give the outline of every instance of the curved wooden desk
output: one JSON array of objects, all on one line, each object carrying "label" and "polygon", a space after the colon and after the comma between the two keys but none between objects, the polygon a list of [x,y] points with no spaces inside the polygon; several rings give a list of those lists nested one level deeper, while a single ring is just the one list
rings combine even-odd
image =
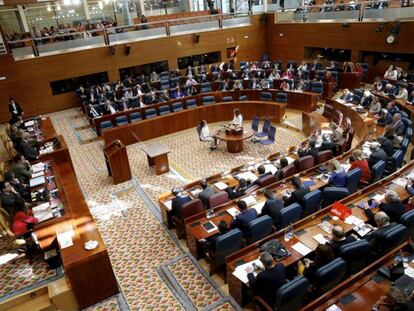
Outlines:
[{"label": "curved wooden desk", "polygon": [[242,133],[238,134],[234,134],[228,133],[224,130],[217,133],[213,136],[220,140],[226,141],[227,145],[227,151],[230,153],[238,153],[243,151],[244,145],[244,140],[251,138],[254,134],[253,130],[244,128]]},{"label": "curved wooden desk", "polygon": [[226,103],[224,102],[201,106],[172,113],[140,121],[139,122],[120,126],[104,131],[102,136],[106,145],[117,139],[121,140],[126,146],[140,141],[144,141],[162,136],[195,127],[204,119],[209,123],[230,121],[233,117],[233,110],[237,108],[240,109],[245,119],[249,120],[256,116],[268,119],[276,123],[281,123],[284,119],[286,107],[286,103],[281,103],[258,101],[235,101]]}]

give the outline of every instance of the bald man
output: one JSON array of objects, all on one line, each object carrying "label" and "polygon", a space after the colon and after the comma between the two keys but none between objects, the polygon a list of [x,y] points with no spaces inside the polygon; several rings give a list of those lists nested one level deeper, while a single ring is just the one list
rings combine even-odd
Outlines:
[{"label": "bald man", "polygon": [[331,232],[332,234],[331,246],[335,256],[339,256],[339,251],[340,247],[349,243],[356,241],[356,239],[352,236],[346,236],[343,227],[337,225],[333,227]]}]

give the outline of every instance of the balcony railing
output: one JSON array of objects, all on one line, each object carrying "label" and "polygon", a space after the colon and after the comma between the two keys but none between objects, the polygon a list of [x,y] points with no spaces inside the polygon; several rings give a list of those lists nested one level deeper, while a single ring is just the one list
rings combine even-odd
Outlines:
[{"label": "balcony railing", "polygon": [[179,19],[160,21],[130,26],[115,27],[81,32],[71,32],[63,33],[51,36],[32,38],[7,42],[15,60],[19,60],[31,58],[81,50],[96,47],[116,45],[130,42],[141,41],[172,36],[193,33],[197,33],[228,28],[251,26],[251,16],[216,14],[218,15],[212,15]]}]

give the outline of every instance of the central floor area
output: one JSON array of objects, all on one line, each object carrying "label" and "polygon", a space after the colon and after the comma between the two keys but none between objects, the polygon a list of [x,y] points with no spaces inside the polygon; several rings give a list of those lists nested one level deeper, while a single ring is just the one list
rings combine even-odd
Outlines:
[{"label": "central floor area", "polygon": [[[283,125],[277,125],[276,143],[267,147],[246,140],[243,152],[238,154],[228,154],[224,141],[216,151],[210,151],[208,144],[200,142],[195,129],[191,129],[145,142],[145,144],[156,141],[166,145],[172,150],[169,156],[171,172],[157,177],[154,169],[148,167],[146,156],[140,148],[140,143],[128,146],[128,156],[133,176],[131,181],[115,186],[106,171],[103,152],[103,142],[95,138],[94,130],[88,126],[88,121],[79,110],[75,108],[50,115],[57,133],[64,136],[67,143],[79,182],[90,210],[96,221],[109,253],[112,265],[120,286],[124,298],[130,310],[236,310],[238,307],[228,295],[227,288],[220,276],[208,277],[208,264],[202,262],[198,262],[189,254],[184,241],[178,241],[174,233],[167,230],[162,223],[157,201],[159,195],[188,182],[222,172],[286,148],[298,145],[306,139],[301,132],[301,112],[288,111]],[[121,309],[116,299],[111,299],[92,309],[99,310],[114,310]],[[210,130],[214,131],[220,124],[209,124]],[[244,127],[250,127],[250,121],[246,121]]]}]

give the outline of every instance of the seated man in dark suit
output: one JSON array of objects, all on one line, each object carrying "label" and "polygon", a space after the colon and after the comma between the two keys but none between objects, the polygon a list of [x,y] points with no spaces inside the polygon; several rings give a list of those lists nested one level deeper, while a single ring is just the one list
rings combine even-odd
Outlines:
[{"label": "seated man in dark suit", "polygon": [[307,193],[311,192],[309,187],[302,184],[301,179],[297,176],[295,176],[292,181],[293,186],[294,185],[295,189],[291,194],[289,197],[285,196],[284,195],[283,199],[285,203],[284,206],[288,206],[294,203],[298,203],[299,205],[303,206],[304,200],[303,202],[303,198]]},{"label": "seated man in dark suit", "polygon": [[399,136],[403,136],[405,131],[405,124],[402,122],[400,113],[396,113],[393,115],[393,119],[391,124],[393,127],[396,135]]},{"label": "seated man in dark suit", "polygon": [[373,166],[378,162],[382,160],[385,161],[387,156],[386,152],[381,148],[379,144],[375,143],[374,143],[370,145],[370,147],[371,155],[369,156],[368,161],[369,167],[372,169]]},{"label": "seated man in dark suit", "polygon": [[177,215],[175,216],[180,217],[181,215],[181,209],[184,204],[190,201],[191,201],[191,197],[190,197],[184,193],[183,193],[179,190],[181,189],[176,188],[172,189],[172,193],[175,197],[172,199],[171,206],[171,211],[172,215]]},{"label": "seated man in dark suit", "polygon": [[239,181],[239,185],[233,188],[234,187],[229,187],[224,190],[228,193],[230,199],[232,200],[239,197],[243,196],[248,188],[248,185],[246,179],[242,178]]},{"label": "seated man in dark suit", "polygon": [[331,136],[329,134],[326,134],[322,135],[322,143],[319,149],[319,151],[331,150],[332,151],[334,156],[338,155],[337,154],[337,145],[331,140]]},{"label": "seated man in dark suit", "polygon": [[284,206],[282,201],[275,197],[274,193],[270,190],[266,190],[264,194],[266,201],[262,209],[261,214],[262,215],[267,215],[271,217],[273,221],[273,223],[277,228],[280,224],[280,212]]},{"label": "seated man in dark suit", "polygon": [[[386,190],[384,202],[381,202],[378,207],[380,211],[385,212],[389,218],[391,222],[399,222],[400,218],[405,211],[405,207],[403,203],[397,193],[393,190]],[[374,215],[372,211],[366,203],[365,208],[365,212],[368,218],[371,225],[375,225]]]},{"label": "seated man in dark suit", "polygon": [[345,234],[344,230],[341,226],[337,225],[332,228],[332,239],[330,244],[331,244],[332,251],[334,252],[335,256],[339,256],[339,251],[340,247],[349,243],[356,241],[356,239],[352,236],[345,236]]},{"label": "seated man in dark suit", "polygon": [[25,132],[23,132],[18,144],[18,148],[21,152],[24,157],[30,161],[36,160],[38,156],[38,154],[36,150],[30,143],[30,137],[29,133]]},{"label": "seated man in dark suit", "polygon": [[376,122],[376,124],[380,126],[384,126],[392,123],[392,116],[386,109],[382,109],[380,113],[379,118]]},{"label": "seated man in dark suit", "polygon": [[282,173],[282,169],[288,166],[288,160],[284,157],[281,157],[277,166],[278,170],[276,171],[275,176],[278,181],[282,179],[283,175]]},{"label": "seated man in dark suit", "polygon": [[309,147],[306,151],[306,155],[311,155],[316,159],[317,154],[319,151],[317,147],[316,149],[316,141],[314,140],[310,140],[309,143]]},{"label": "seated man in dark suit", "polygon": [[378,229],[374,230],[375,229],[372,225],[368,224],[366,225],[371,227],[374,231],[368,234],[365,238],[370,243],[371,249],[374,254],[382,254],[382,247],[384,240],[384,234],[389,230],[397,224],[395,223],[391,223],[388,215],[384,212],[380,211],[375,214],[374,219]]},{"label": "seated man in dark suit", "polygon": [[259,177],[258,175],[258,177],[255,181],[254,183],[256,184],[260,184],[261,180],[264,180],[262,179],[270,174],[271,173],[266,173],[266,170],[264,166],[262,165],[260,165],[257,169]]},{"label": "seated man in dark suit", "polygon": [[381,144],[381,149],[383,149],[388,157],[392,157],[392,156],[394,152],[393,143],[392,139],[391,141],[388,137],[380,137],[376,140]]},{"label": "seated man in dark suit", "polygon": [[285,268],[283,264],[279,263],[275,265],[273,258],[271,254],[267,252],[263,252],[260,256],[260,260],[264,266],[264,270],[258,273],[256,278],[253,273],[253,269],[249,269],[250,267],[245,271],[248,272],[247,278],[248,277],[250,287],[253,291],[254,295],[260,296],[264,300],[271,306],[274,306],[276,302],[276,293],[279,288],[285,283]]},{"label": "seated man in dark suit", "polygon": [[240,199],[237,203],[238,209],[239,207],[240,212],[233,220],[231,226],[233,228],[238,228],[243,232],[245,232],[249,223],[253,220],[257,218],[257,213],[256,209],[252,208],[248,209],[246,202]]},{"label": "seated man in dark suit", "polygon": [[205,239],[207,240],[202,240],[203,246],[204,251],[215,252],[216,248],[216,242],[217,238],[223,235],[229,231],[228,225],[227,224],[224,220],[220,220],[217,227],[218,227],[218,234],[217,234],[210,238]]},{"label": "seated man in dark suit", "polygon": [[197,197],[202,201],[205,208],[209,208],[208,203],[210,197],[215,194],[215,190],[211,187],[208,187],[207,181],[204,179],[200,181],[200,184],[203,190],[202,191],[198,193]]},{"label": "seated man in dark suit", "polygon": [[353,94],[348,90],[350,89],[344,89],[343,95],[339,98],[347,103],[351,103],[353,98]]}]

